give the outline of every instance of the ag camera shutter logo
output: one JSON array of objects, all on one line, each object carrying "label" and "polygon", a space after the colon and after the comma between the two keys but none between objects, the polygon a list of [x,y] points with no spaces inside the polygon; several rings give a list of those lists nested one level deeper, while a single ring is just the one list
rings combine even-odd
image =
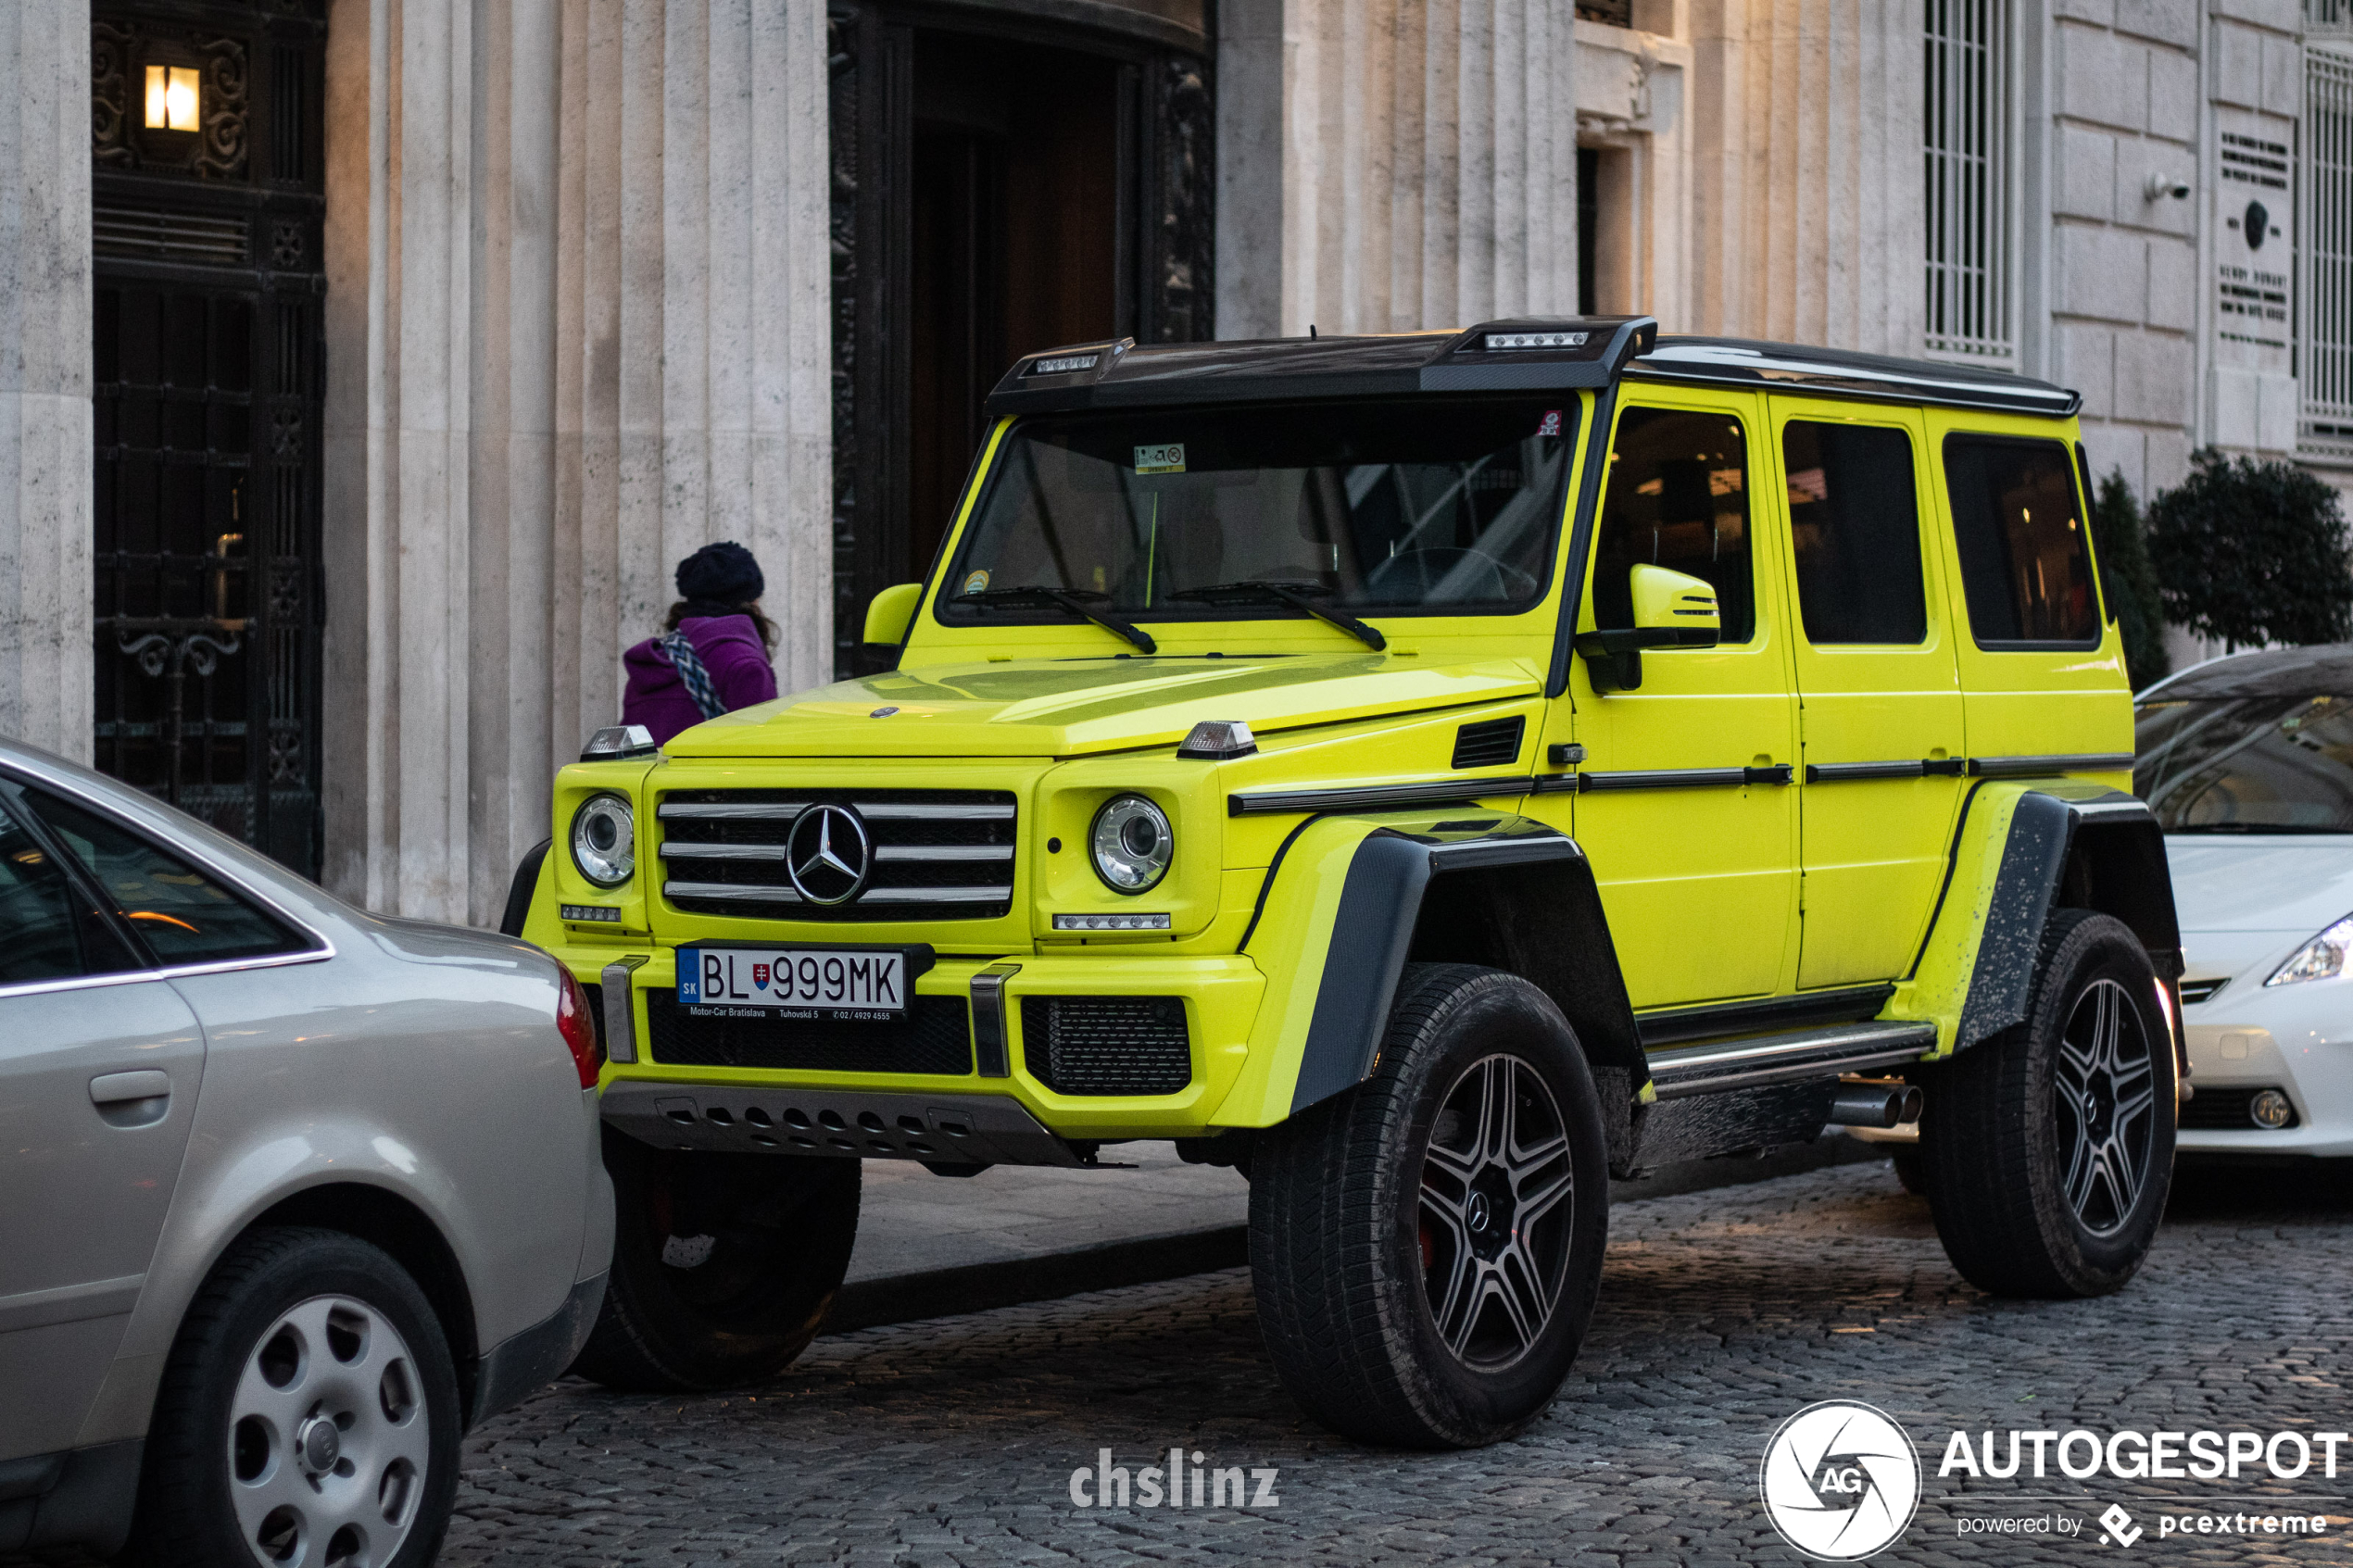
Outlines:
[{"label": "ag camera shutter logo", "polygon": [[1768,1441],[1760,1469],[1759,1488],[1768,1519],[1786,1542],[1805,1556],[1824,1562],[1854,1562],[1879,1552],[1903,1536],[1916,1511],[1923,1482],[1914,1445],[1901,1427],[1883,1412],[1859,1401],[1831,1400],[1807,1406],[1784,1422]]}]

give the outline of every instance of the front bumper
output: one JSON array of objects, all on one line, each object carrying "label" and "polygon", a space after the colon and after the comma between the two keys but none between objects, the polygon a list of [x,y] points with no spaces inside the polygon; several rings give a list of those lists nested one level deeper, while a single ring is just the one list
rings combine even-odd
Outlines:
[{"label": "front bumper", "polygon": [[[2185,1153],[2353,1157],[2353,980],[2340,979],[2264,988],[2264,970],[2233,979],[2208,1002],[2183,1009],[2195,1098],[2185,1106],[2176,1147]],[[2224,1118],[2236,1121],[2250,1090],[2278,1087],[2296,1109],[2295,1125],[2278,1129],[2196,1124]]]},{"label": "front bumper", "polygon": [[[606,1015],[627,1006],[629,1028],[608,1027],[608,1039],[634,1047],[634,1060],[610,1062],[604,1075],[606,1120],[641,1137],[675,1146],[752,1148],[754,1135],[776,1138],[776,1152],[1057,1164],[1068,1159],[1059,1141],[1202,1136],[1246,1064],[1265,977],[1247,957],[1151,955],[1128,948],[1005,955],[943,955],[914,982],[912,1004],[936,1023],[945,1015],[965,1047],[949,1062],[929,1052],[921,1071],[875,1071],[861,1060],[859,1025],[836,1028],[823,1067],[764,1065],[753,1052],[724,1064],[664,1060],[698,1023],[669,1005],[677,989],[674,948],[623,950],[583,946],[560,954],[586,986],[603,986],[615,963],[623,964],[619,983],[601,991]],[[1058,1093],[1040,1073],[1042,1044],[1027,1037],[1025,1001],[1058,997],[1167,998],[1182,1006],[1190,1060],[1189,1080],[1171,1093]],[[962,1137],[946,1132],[936,1111],[968,1123]],[[947,1149],[985,1146],[998,1152],[959,1156]],[[844,1124],[836,1130],[817,1119],[827,1110]],[[771,1120],[766,1129],[747,1118],[754,1109]],[[797,1110],[811,1127],[794,1127],[785,1116]],[[656,1031],[648,1000],[664,1011]],[[815,1147],[795,1147],[792,1136],[807,1136]],[[833,1139],[869,1147],[841,1149]]]}]

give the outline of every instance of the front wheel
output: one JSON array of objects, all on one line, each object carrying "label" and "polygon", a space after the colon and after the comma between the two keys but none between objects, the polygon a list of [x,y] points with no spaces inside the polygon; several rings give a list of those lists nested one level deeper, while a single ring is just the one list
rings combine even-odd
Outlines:
[{"label": "front wheel", "polygon": [[658,1149],[607,1126],[604,1157],[615,1188],[615,1240],[610,1273],[598,1321],[572,1370],[617,1391],[708,1392],[765,1381],[784,1370],[813,1338],[844,1278],[855,1237],[862,1172],[861,1160]]},{"label": "front wheel", "polygon": [[1550,999],[1527,981],[1491,970],[1454,964],[1409,966],[1403,975],[1373,1078],[1260,1135],[1252,1159],[1250,1249],[1262,1329],[1281,1382],[1316,1421],[1362,1442],[1456,1449],[1494,1442],[1521,1429],[1548,1405],[1573,1361],[1595,1304],[1607,1231],[1608,1177],[1599,1098],[1574,1034]]},{"label": "front wheel", "polygon": [[1925,1084],[1920,1148],[1924,1180],[1941,1240],[1963,1277],[1995,1296],[2053,1298],[2093,1297],[2119,1290],[2136,1273],[2154,1238],[2169,1194],[2176,1135],[2176,1060],[2148,955],[2130,929],[2112,917],[2073,909],[2054,910],[2046,925],[2026,1020],[1931,1070]]}]

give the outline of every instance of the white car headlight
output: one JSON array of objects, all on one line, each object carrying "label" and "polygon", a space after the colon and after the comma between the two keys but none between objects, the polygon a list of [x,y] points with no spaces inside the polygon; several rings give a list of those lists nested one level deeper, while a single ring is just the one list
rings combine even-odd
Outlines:
[{"label": "white car headlight", "polygon": [[2344,972],[2348,949],[2353,949],[2353,915],[2348,915],[2323,930],[2282,963],[2263,984],[2268,986],[2335,977]]},{"label": "white car headlight", "polygon": [[1096,815],[1090,834],[1092,859],[1098,876],[1114,891],[1130,895],[1147,892],[1164,877],[1173,856],[1173,830],[1164,812],[1149,799],[1136,795],[1122,795],[1106,803]]},{"label": "white car headlight", "polygon": [[628,881],[634,872],[634,810],[628,799],[616,794],[598,794],[576,809],[571,828],[571,849],[576,866],[589,881],[602,887],[615,887]]}]

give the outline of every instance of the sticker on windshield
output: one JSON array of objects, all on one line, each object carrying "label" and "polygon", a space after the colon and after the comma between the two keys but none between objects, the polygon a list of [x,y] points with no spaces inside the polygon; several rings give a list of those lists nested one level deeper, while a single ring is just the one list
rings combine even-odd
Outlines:
[{"label": "sticker on windshield", "polygon": [[1539,428],[1536,433],[1539,437],[1549,436],[1558,437],[1562,433],[1562,409],[1547,410],[1542,416]]},{"label": "sticker on windshield", "polygon": [[983,592],[988,588],[990,581],[990,572],[986,569],[972,571],[963,581],[962,592],[965,594],[975,594]]},{"label": "sticker on windshield", "polygon": [[1180,443],[1135,446],[1134,470],[1139,474],[1186,472],[1185,446]]}]

